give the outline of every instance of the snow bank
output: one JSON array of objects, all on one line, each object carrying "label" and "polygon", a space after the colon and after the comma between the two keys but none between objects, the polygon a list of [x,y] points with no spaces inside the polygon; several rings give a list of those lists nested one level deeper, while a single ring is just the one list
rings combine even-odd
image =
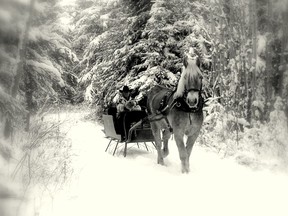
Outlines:
[{"label": "snow bank", "polygon": [[72,127],[68,135],[71,139],[76,156],[74,161],[75,177],[72,184],[53,199],[53,205],[48,203],[40,208],[40,216],[87,215],[173,215],[276,215],[287,215],[286,201],[288,192],[287,181],[287,175],[268,171],[253,171],[246,167],[236,164],[234,160],[220,159],[218,155],[207,151],[196,144],[192,153],[191,164],[191,173],[183,176],[180,171],[180,166],[177,149],[174,140],[170,140],[170,154],[166,160],[166,166],[157,165],[155,151],[147,152],[134,146],[129,148],[127,158],[122,157],[121,147],[116,157],[104,151],[108,142],[102,131],[102,126],[91,122],[80,122]]}]

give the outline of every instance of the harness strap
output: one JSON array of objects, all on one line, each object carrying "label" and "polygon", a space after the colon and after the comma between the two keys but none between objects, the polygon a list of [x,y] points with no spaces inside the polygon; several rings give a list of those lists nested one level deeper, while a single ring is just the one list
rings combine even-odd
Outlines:
[{"label": "harness strap", "polygon": [[191,91],[199,91],[200,93],[201,89],[200,87],[200,89],[194,88],[189,88],[191,89],[186,90],[187,93]]},{"label": "harness strap", "polygon": [[191,113],[189,114],[190,123],[191,125],[191,114],[199,111],[202,110],[203,106],[203,99],[201,95],[201,91],[202,87],[201,85],[201,89],[192,88],[188,90],[186,90],[186,92],[193,91],[199,91],[199,106],[196,108],[190,108],[184,100],[185,99],[181,98],[173,99],[171,103],[168,103],[170,99],[174,92],[170,91],[167,92],[162,99],[160,105],[160,110],[158,110],[156,114],[152,115],[149,115],[148,118],[150,122],[157,121],[164,119],[168,127],[170,132],[173,133],[173,129],[167,117],[169,113],[173,108],[176,104],[177,109],[180,109],[186,112],[187,112]]},{"label": "harness strap", "polygon": [[[168,126],[168,128],[171,134],[172,132],[173,134],[173,129],[167,117],[168,113],[166,116],[165,114],[165,120]],[[173,110],[173,108],[176,104],[176,102],[173,98],[172,104],[170,108],[169,107],[170,106],[168,105],[166,106],[168,109],[169,108],[169,109],[168,114],[172,108]]]},{"label": "harness strap", "polygon": [[170,133],[173,133],[173,129],[169,122],[168,118],[167,117],[166,115],[165,118],[164,118],[166,122]]},{"label": "harness strap", "polygon": [[195,113],[201,111],[204,105],[204,100],[200,93],[199,96],[199,101],[198,106],[194,108],[190,108],[188,104],[186,102],[184,98],[177,98],[175,102],[176,102],[176,106],[178,110],[179,109],[185,112],[191,113]]},{"label": "harness strap", "polygon": [[176,105],[176,101],[174,100],[173,100],[171,105],[170,107],[168,103],[162,110],[161,110],[156,113],[156,114],[148,116],[149,121],[151,122],[155,121],[159,121],[163,119],[164,119],[167,125],[170,132],[171,133],[173,133],[173,129],[167,117],[168,114],[172,108]]}]

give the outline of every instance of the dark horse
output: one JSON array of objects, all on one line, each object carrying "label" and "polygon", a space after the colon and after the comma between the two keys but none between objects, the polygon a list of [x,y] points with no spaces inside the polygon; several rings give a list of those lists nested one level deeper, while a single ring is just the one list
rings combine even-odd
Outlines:
[{"label": "dark horse", "polygon": [[[182,167],[182,172],[187,174],[190,170],[189,165],[189,160],[192,149],[201,129],[203,121],[203,113],[202,109],[204,103],[201,95],[202,85],[202,75],[200,70],[197,65],[195,60],[187,56],[184,59],[184,66],[176,91],[174,92],[164,87],[156,86],[151,89],[148,94],[148,109],[151,126],[155,139],[158,156],[158,164],[164,165],[164,160],[162,159],[169,154],[168,141],[173,131],[178,149]],[[185,145],[184,141],[184,135],[188,137]],[[164,145],[162,150],[161,131],[162,133],[163,145]]]}]

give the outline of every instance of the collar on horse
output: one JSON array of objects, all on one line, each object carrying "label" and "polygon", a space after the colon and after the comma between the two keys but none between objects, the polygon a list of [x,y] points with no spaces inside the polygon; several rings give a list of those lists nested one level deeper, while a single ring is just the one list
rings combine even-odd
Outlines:
[{"label": "collar on horse", "polygon": [[[169,90],[163,97],[160,103],[160,106],[158,110],[156,115],[150,116],[148,117],[149,121],[158,121],[162,119],[164,119],[166,122],[171,133],[172,131],[173,133],[173,129],[170,124],[167,117],[172,108],[174,108],[174,107],[179,110],[189,113],[196,113],[202,111],[204,104],[204,99],[201,94],[202,89],[202,85],[200,89],[193,88],[186,90],[185,91],[182,97],[177,98],[172,100],[173,101],[170,100],[174,93],[175,93],[175,89],[174,91]],[[190,91],[198,91],[199,93],[199,102],[197,106],[192,108],[187,104],[186,100],[187,96]]]},{"label": "collar on horse", "polygon": [[[183,96],[175,99],[171,102],[169,103],[171,97],[172,97],[176,90],[172,91],[170,90],[165,94],[160,103],[160,107],[158,111],[160,113],[166,116],[168,115],[170,111],[174,106],[179,110],[190,113],[195,113],[201,111],[202,111],[204,104],[204,98],[203,98],[201,93],[202,91],[202,87],[201,85],[200,89],[192,88],[185,90]],[[193,91],[198,92],[199,96],[199,101],[197,106],[195,107],[191,107],[186,103],[187,96],[190,91]]]}]

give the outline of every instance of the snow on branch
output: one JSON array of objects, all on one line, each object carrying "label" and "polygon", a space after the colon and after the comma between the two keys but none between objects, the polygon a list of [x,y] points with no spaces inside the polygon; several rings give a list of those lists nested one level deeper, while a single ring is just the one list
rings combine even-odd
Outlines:
[{"label": "snow on branch", "polygon": [[[46,61],[44,62],[40,62],[33,60],[28,60],[27,59],[26,64],[34,68],[35,72],[36,72],[43,75],[47,77],[47,73],[49,74],[52,79],[56,80],[61,87],[65,86],[64,82],[61,76],[61,72],[54,66],[50,60],[46,59]],[[42,60],[44,60],[43,58]]]},{"label": "snow on branch", "polygon": [[3,89],[0,84],[0,112],[4,114],[5,115],[10,114],[10,116],[14,116],[16,113],[25,112],[24,109],[17,100],[13,98],[10,94],[6,93],[4,89]]}]

